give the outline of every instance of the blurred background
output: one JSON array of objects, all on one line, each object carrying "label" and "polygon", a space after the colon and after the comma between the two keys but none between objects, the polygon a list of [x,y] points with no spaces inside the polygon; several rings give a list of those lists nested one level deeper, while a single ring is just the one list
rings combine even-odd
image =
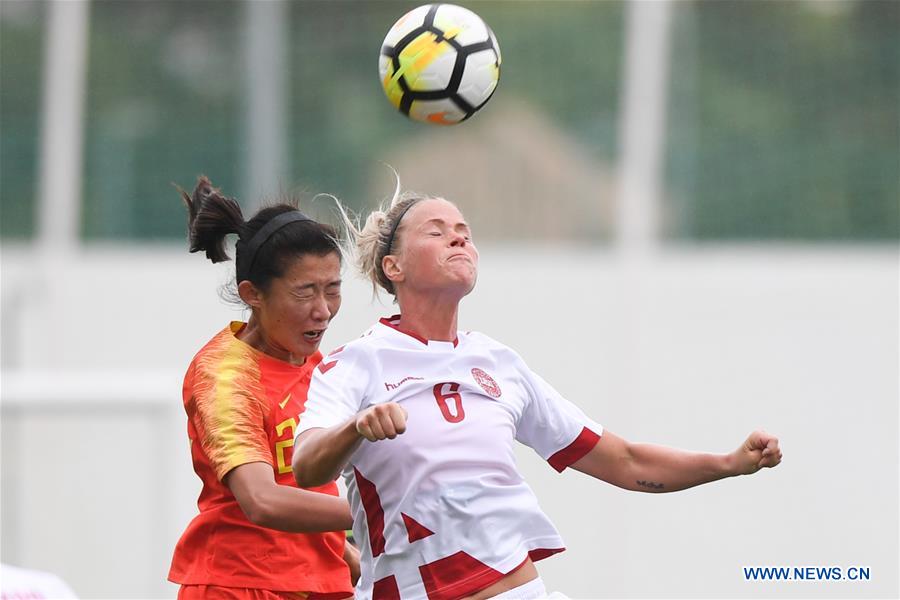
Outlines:
[{"label": "blurred background", "polygon": [[[217,294],[233,275],[233,263],[215,265],[186,251],[186,215],[172,182],[190,190],[201,172],[251,211],[282,193],[300,196],[304,209],[329,219],[327,203],[312,197],[326,191],[361,212],[391,196],[396,168],[404,188],[440,194],[458,203],[473,226],[483,260],[478,288],[463,304],[461,328],[481,330],[517,349],[537,372],[609,429],[630,439],[717,452],[731,451],[756,427],[780,435],[786,459],[779,469],[664,496],[627,493],[574,473],[557,474],[526,448],[519,465],[568,543],[568,551],[538,564],[547,585],[574,598],[639,597],[898,597],[898,484],[900,152],[900,3],[893,1],[468,2],[494,30],[503,54],[500,85],[491,102],[469,121],[448,129],[413,123],[394,111],[379,86],[376,54],[390,25],[418,2],[3,0],[0,4],[0,416],[2,420],[2,562],[58,573],[84,598],[174,598],[178,588],[165,580],[174,543],[196,510],[199,481],[191,470],[179,381],[193,354],[229,320],[247,317]],[[322,345],[325,350],[352,338],[393,309],[348,270],[343,307]],[[869,581],[745,582],[743,566],[869,567]]]}]

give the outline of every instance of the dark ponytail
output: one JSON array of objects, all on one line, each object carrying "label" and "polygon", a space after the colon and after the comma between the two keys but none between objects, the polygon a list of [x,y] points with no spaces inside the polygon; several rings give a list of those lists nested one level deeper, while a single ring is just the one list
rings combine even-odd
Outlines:
[{"label": "dark ponytail", "polygon": [[241,234],[244,227],[244,219],[239,205],[234,199],[225,197],[214,187],[206,176],[200,176],[191,197],[183,189],[178,188],[188,210],[189,252],[205,251],[207,258],[215,263],[231,260],[225,249],[225,236],[229,234]]},{"label": "dark ponytail", "polygon": [[236,284],[247,279],[260,289],[266,290],[273,278],[281,277],[287,268],[288,260],[308,254],[323,256],[333,253],[342,258],[341,247],[334,228],[305,216],[292,204],[282,203],[263,208],[245,223],[239,204],[234,199],[223,196],[205,176],[201,176],[191,196],[178,187],[188,210],[189,252],[205,251],[208,259],[215,263],[230,260],[225,248],[225,235],[236,234],[238,238],[235,248],[236,260]]}]

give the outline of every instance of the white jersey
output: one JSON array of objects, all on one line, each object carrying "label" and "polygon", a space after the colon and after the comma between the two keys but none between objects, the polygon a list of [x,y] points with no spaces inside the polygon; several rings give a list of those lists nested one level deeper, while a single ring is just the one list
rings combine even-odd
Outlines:
[{"label": "white jersey", "polygon": [[50,599],[57,600],[78,598],[71,588],[57,575],[47,572],[17,567],[6,564],[0,564],[0,597],[4,600],[29,600]]},{"label": "white jersey", "polygon": [[560,472],[586,454],[597,442],[603,430],[534,373],[513,350],[479,333],[460,333],[454,342],[428,341],[397,330],[395,317],[383,319],[359,339],[333,351],[315,370],[297,432],[340,425],[370,405],[391,401],[400,403],[408,411],[407,431],[393,440],[361,443],[343,470],[354,520],[353,531],[362,552],[362,571],[355,598],[457,599],[489,586],[530,558],[535,561],[565,549],[563,541],[516,468],[512,441],[526,443]]}]

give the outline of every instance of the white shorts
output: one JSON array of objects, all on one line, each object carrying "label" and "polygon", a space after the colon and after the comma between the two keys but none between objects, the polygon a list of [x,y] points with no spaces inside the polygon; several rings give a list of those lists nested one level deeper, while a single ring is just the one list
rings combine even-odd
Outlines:
[{"label": "white shorts", "polygon": [[568,597],[558,592],[548,593],[541,578],[538,577],[524,584],[508,590],[492,597],[492,599],[515,600],[544,600],[555,599],[562,600]]}]

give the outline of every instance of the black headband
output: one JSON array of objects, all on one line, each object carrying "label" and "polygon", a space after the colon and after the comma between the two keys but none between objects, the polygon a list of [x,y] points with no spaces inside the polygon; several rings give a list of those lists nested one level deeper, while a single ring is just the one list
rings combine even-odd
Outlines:
[{"label": "black headband", "polygon": [[395,220],[392,226],[387,240],[386,251],[386,255],[390,253],[394,238],[397,230],[402,219],[411,207],[418,203],[422,199],[417,199],[412,201],[403,209]]},{"label": "black headband", "polygon": [[258,251],[272,235],[283,227],[293,222],[300,221],[312,221],[312,219],[299,211],[293,210],[281,214],[271,219],[256,232],[251,239],[242,249],[243,260],[242,262],[245,266],[241,273],[236,274],[238,283],[249,278]]}]

